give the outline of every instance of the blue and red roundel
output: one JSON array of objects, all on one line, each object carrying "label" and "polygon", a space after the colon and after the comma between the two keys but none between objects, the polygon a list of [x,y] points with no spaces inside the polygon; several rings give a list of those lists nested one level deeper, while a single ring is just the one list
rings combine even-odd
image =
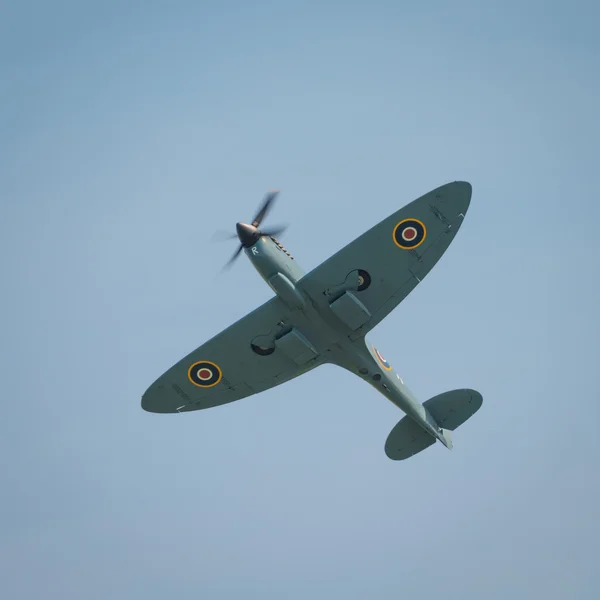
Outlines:
[{"label": "blue and red roundel", "polygon": [[373,351],[375,355],[382,367],[386,370],[391,370],[392,368],[391,366],[381,354],[373,345],[372,347]]},{"label": "blue and red roundel", "polygon": [[215,363],[208,361],[199,361],[190,366],[188,373],[188,377],[191,382],[198,387],[209,388],[219,383],[222,377],[221,369]]},{"label": "blue and red roundel", "polygon": [[395,244],[402,249],[413,249],[422,244],[426,237],[426,228],[423,222],[417,219],[411,218],[402,221],[396,225],[393,231],[393,239]]}]

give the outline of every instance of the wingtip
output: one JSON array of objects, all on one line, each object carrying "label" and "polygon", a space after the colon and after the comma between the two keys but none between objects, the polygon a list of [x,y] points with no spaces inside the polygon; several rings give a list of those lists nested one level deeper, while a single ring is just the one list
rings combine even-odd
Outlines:
[{"label": "wingtip", "polygon": [[140,405],[143,410],[149,413],[164,414],[177,412],[176,404],[164,397],[164,391],[162,386],[151,385],[148,389],[142,396]]},{"label": "wingtip", "polygon": [[453,191],[453,193],[459,196],[464,198],[467,203],[467,207],[470,203],[472,196],[472,184],[467,181],[459,180],[448,184]]},{"label": "wingtip", "polygon": [[466,192],[468,193],[469,197],[471,197],[473,189],[473,187],[471,183],[467,181],[460,181],[457,183],[459,183],[464,187]]},{"label": "wingtip", "polygon": [[456,186],[458,186],[464,187],[464,188],[469,190],[470,193],[472,190],[472,185],[469,181],[463,180],[457,180],[451,183]]}]

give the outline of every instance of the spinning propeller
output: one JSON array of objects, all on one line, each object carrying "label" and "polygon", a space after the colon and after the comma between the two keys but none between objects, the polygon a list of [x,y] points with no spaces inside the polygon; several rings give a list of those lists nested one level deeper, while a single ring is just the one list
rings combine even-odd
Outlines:
[{"label": "spinning propeller", "polygon": [[287,226],[282,226],[266,230],[261,230],[258,228],[272,207],[274,201],[279,193],[279,190],[268,192],[264,199],[262,204],[251,224],[240,222],[236,223],[236,234],[226,234],[225,239],[232,239],[239,238],[240,244],[236,251],[223,268],[228,268],[237,259],[243,248],[247,248],[253,246],[262,236],[273,237],[281,233],[287,229]]}]

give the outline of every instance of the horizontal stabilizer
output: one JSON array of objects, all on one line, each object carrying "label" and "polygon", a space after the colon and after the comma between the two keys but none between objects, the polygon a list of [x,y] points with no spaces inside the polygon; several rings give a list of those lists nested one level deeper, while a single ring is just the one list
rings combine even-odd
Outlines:
[{"label": "horizontal stabilizer", "polygon": [[440,394],[428,400],[423,403],[439,427],[453,431],[461,425],[473,415],[482,405],[483,400],[480,393],[471,389],[457,389]]},{"label": "horizontal stabilizer", "polygon": [[436,438],[429,434],[410,417],[406,416],[397,423],[390,433],[386,441],[385,448],[386,455],[393,460],[403,460],[408,458],[432,445],[436,443]]},{"label": "horizontal stabilizer", "polygon": [[[431,416],[434,420],[440,441],[451,450],[453,446],[451,432],[468,420],[482,405],[483,399],[479,392],[469,389],[459,389],[440,394],[422,403],[429,413],[428,421],[431,426]],[[396,425],[390,433],[386,441],[385,448],[386,455],[393,460],[404,460],[420,452],[435,443],[437,438],[430,434],[409,416],[405,416]]]}]

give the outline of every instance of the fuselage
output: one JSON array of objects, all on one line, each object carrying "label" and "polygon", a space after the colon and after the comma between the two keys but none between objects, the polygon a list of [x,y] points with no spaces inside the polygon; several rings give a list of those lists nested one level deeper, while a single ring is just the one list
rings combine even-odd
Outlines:
[{"label": "fuselage", "polygon": [[263,236],[251,246],[243,249],[251,262],[263,279],[268,283],[271,278],[278,273],[284,274],[294,284],[306,274],[293,257],[276,238]]},{"label": "fuselage", "polygon": [[400,376],[375,347],[363,336],[353,339],[349,337],[347,327],[339,320],[331,309],[329,300],[324,296],[315,297],[303,285],[302,279],[305,274],[294,258],[279,241],[272,237],[262,236],[251,245],[246,245],[244,251],[257,271],[287,307],[290,315],[290,325],[301,331],[319,353],[327,356],[326,361],[346,369],[361,377],[438,439],[442,440],[438,426],[427,410],[413,395]]}]

